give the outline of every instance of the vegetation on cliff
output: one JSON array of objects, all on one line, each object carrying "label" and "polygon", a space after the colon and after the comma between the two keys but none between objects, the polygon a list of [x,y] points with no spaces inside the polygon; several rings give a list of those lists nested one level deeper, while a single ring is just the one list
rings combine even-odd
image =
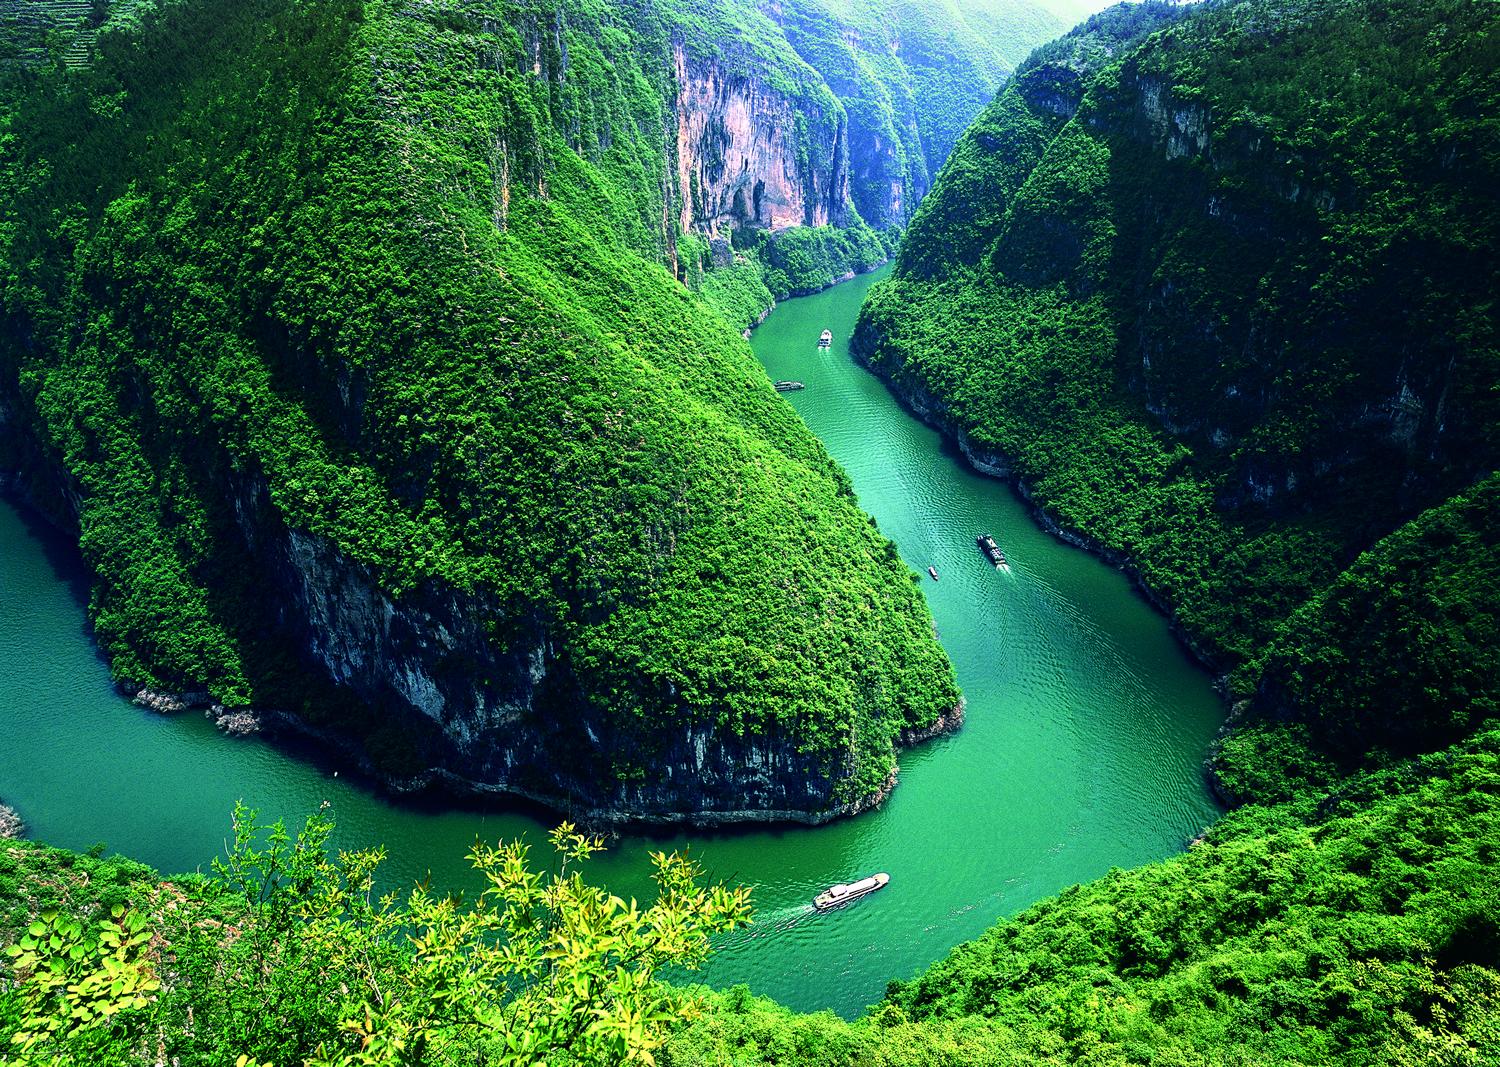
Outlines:
[{"label": "vegetation on cliff", "polygon": [[1489,668],[1496,612],[1493,487],[1469,487],[1496,467],[1500,346],[1493,309],[1500,230],[1500,158],[1495,152],[1497,8],[1485,4],[1392,2],[1284,3],[1244,0],[1188,7],[1160,4],[1111,9],[1033,56],[963,139],[904,240],[895,277],[870,295],[856,340],[864,357],[901,390],[933,406],[980,452],[1003,457],[1043,509],[1065,527],[1128,558],[1201,652],[1231,672],[1236,696],[1252,698],[1257,734],[1224,744],[1221,775],[1227,789],[1245,796],[1285,794],[1260,763],[1273,753],[1291,782],[1447,745],[1493,716],[1500,674]]},{"label": "vegetation on cliff", "polygon": [[[816,177],[830,189],[807,189],[806,203],[827,208],[827,218],[803,218],[804,226],[772,230],[757,219],[749,196],[716,242],[688,227],[675,247],[678,276],[737,325],[752,325],[773,301],[825,287],[850,274],[869,270],[894,252],[896,240],[965,126],[981,111],[1030,47],[1065,27],[1043,4],[998,0],[959,5],[943,0],[865,0],[851,5],[805,0],[769,4],[744,1],[693,7],[684,22],[701,28],[692,52],[729,77],[731,93],[740,79],[771,84],[797,102],[798,158],[830,160],[830,173]],[[824,203],[826,192],[845,184],[844,202]],[[723,175],[723,181],[750,183],[740,175]]]},{"label": "vegetation on cliff", "polygon": [[817,0],[796,0],[767,6],[797,52],[818,73],[840,99],[848,118],[851,156],[851,198],[863,221],[880,230],[905,224],[964,129],[993,96],[1033,43],[1046,39],[1065,27],[1042,4],[989,1],[962,3],[945,0],[872,0],[856,5]]},{"label": "vegetation on cliff", "polygon": [[[392,603],[440,603],[483,625],[492,660],[465,664],[466,648],[436,662],[513,734],[515,714],[588,784],[631,779],[694,727],[786,751],[822,805],[868,798],[888,782],[898,732],[931,723],[959,700],[951,672],[907,570],[857,507],[843,475],[772,389],[739,337],[662,269],[670,40],[681,28],[668,8],[590,8],[486,2],[430,4],[199,0],[143,8],[102,28],[89,66],[11,69],[1,127],[4,262],[0,378],[11,456],[78,526],[84,557],[97,576],[90,616],[118,677],[170,688],[207,688],[223,703],[267,702],[366,733],[375,725],[358,704],[405,701],[388,682],[341,702],[308,685],[308,648],[331,640],[310,632],[273,547],[295,531]],[[413,715],[377,748],[405,766],[443,758],[444,739]]]}]

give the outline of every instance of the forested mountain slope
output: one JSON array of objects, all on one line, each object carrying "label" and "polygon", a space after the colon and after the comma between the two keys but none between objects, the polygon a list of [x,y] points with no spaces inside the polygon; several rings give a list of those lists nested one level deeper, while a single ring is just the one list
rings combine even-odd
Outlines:
[{"label": "forested mountain slope", "polygon": [[978,466],[1018,479],[1060,531],[1131,564],[1204,655],[1230,667],[1249,714],[1225,741],[1215,770],[1227,793],[1246,801],[1179,857],[1072,889],[1011,919],[890,992],[864,1019],[797,1014],[733,990],[668,1049],[669,1064],[1488,1064],[1500,1062],[1500,779],[1496,775],[1500,562],[1495,465],[1498,9],[1492,4],[1241,0],[1178,10],[1162,4],[1115,8],[1034,54],[957,147],[905,238],[895,279],[871,291],[858,336],[865,356],[917,410],[953,431]]},{"label": "forested mountain slope", "polygon": [[1038,505],[1068,531],[1129,561],[1205,656],[1224,667],[1260,722],[1296,720],[1291,728],[1258,726],[1225,744],[1220,779],[1230,794],[1271,795],[1368,758],[1434,750],[1495,715],[1497,677],[1491,655],[1499,612],[1493,483],[1475,484],[1496,467],[1500,352],[1494,304],[1500,224],[1499,9],[1490,4],[1352,0],[1326,4],[1248,0],[1180,9],[1159,5],[1113,9],[1036,53],[966,135],[913,222],[893,280],[871,294],[856,342],[862,356],[928,416],[951,425],[980,464],[1020,479]]},{"label": "forested mountain slope", "polygon": [[[75,525],[96,581],[90,617],[120,679],[231,705],[253,704],[362,742],[378,770],[397,781],[443,774],[580,808],[698,818],[819,817],[875,800],[891,783],[894,745],[951,724],[960,697],[911,577],[856,505],[843,475],[774,392],[734,331],[670,277],[678,247],[722,235],[837,222],[856,234],[846,109],[767,17],[747,6],[652,4],[179,0],[116,7],[80,67],[33,60],[7,66],[0,156],[4,262],[0,389],[5,464],[58,520]],[[739,145],[767,182],[744,198],[727,147]]]}]

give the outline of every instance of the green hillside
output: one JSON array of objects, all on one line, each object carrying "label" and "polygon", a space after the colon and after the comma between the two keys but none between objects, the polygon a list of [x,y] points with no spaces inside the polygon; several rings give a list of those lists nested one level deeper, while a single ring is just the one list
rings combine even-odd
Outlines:
[{"label": "green hillside", "polygon": [[677,1067],[706,1065],[1105,1064],[1489,1064],[1500,1056],[1500,758],[1495,732],[1400,770],[1359,777],[1334,793],[1280,806],[1252,805],[1228,816],[1182,856],[1072,889],[996,926],[910,981],[893,982],[885,1000],[852,1024],[828,1014],[798,1015],[737,989],[715,997],[712,1011],[673,1041],[666,1062]]},{"label": "green hillside", "polygon": [[[97,577],[90,615],[118,678],[155,687],[208,691],[217,702],[291,708],[308,721],[366,737],[379,769],[397,777],[436,763],[471,778],[604,808],[818,810],[869,799],[886,786],[898,733],[931,727],[959,698],[911,577],[856,505],[841,472],[775,394],[739,337],[662,270],[664,113],[672,71],[659,60],[673,34],[708,32],[663,10],[466,4],[257,3],[173,3],[104,28],[89,69],[15,71],[4,121],[4,313],[0,368],[9,457],[62,522],[76,521],[85,558]],[[649,768],[684,759],[708,732],[732,767],[755,745],[781,764],[752,788],[735,779],[632,792]]]},{"label": "green hillside", "polygon": [[[1497,464],[1495,245],[1499,236],[1494,6],[1351,3],[1215,3],[1192,9],[1145,5],[1112,9],[1035,54],[962,141],[903,242],[896,278],[870,295],[857,339],[863,356],[901,392],[938,411],[974,453],[1011,469],[1041,509],[1078,536],[1126,559],[1207,659],[1231,672],[1236,697],[1253,699],[1253,717],[1304,719],[1323,753],[1348,766],[1377,751],[1401,756],[1447,745],[1493,715],[1497,674],[1485,667],[1495,611],[1492,491],[1469,487]],[[1264,769],[1228,767],[1252,746],[1244,739],[1224,746],[1225,780],[1235,791]],[[1314,684],[1288,658],[1320,657],[1336,674]],[[1329,631],[1332,605],[1364,632]],[[1297,760],[1283,737],[1277,758]]]}]

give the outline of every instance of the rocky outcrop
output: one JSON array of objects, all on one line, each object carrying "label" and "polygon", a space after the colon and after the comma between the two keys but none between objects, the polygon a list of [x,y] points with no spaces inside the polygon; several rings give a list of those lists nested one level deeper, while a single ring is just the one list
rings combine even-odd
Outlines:
[{"label": "rocky outcrop", "polygon": [[[691,723],[643,742],[578,699],[569,661],[544,619],[535,619],[506,642],[496,642],[485,629],[498,607],[475,594],[429,586],[395,597],[369,571],[324,538],[285,526],[259,478],[243,472],[227,488],[241,536],[244,562],[263,577],[264,601],[274,606],[276,627],[311,677],[324,678],[362,710],[364,730],[325,724],[294,709],[226,707],[202,689],[172,690],[124,680],[119,687],[138,706],[163,715],[201,708],[229,736],[290,734],[306,736],[339,751],[397,793],[430,789],[523,797],[595,824],[647,823],[708,825],[773,821],[819,824],[880,805],[896,783],[894,767],[880,787],[852,799],[839,799],[852,767],[824,763],[776,733],[731,737],[708,722]],[[57,491],[72,482],[53,467],[14,413],[16,398],[0,388],[6,455],[27,465],[5,471],[0,482],[33,498],[60,502],[67,513],[55,517],[72,532],[77,532],[76,491]],[[396,772],[372,758],[366,735],[385,723],[425,742],[417,770]],[[898,745],[911,745],[961,725],[962,705],[921,731],[901,734]],[[615,768],[630,760],[652,773],[622,778]]]},{"label": "rocky outcrop", "polygon": [[24,833],[24,824],[17,812],[10,807],[0,802],[0,839],[14,839],[22,837]]},{"label": "rocky outcrop", "polygon": [[[824,764],[775,732],[731,737],[710,723],[688,723],[672,736],[653,738],[649,748],[583,703],[566,699],[575,688],[566,656],[542,619],[504,645],[491,640],[484,627],[497,608],[480,597],[432,587],[394,598],[370,573],[323,538],[283,526],[258,482],[246,478],[235,488],[234,503],[247,552],[270,579],[266,598],[276,604],[280,623],[312,670],[358,700],[374,719],[415,725],[431,742],[423,770],[398,775],[372,761],[362,739],[344,729],[321,726],[284,709],[225,708],[205,692],[173,692],[132,684],[122,686],[136,704],[166,714],[201,706],[220,729],[233,736],[282,732],[308,736],[342,750],[368,773],[400,793],[438,787],[460,793],[521,796],[596,824],[637,822],[705,825],[773,821],[817,824],[879,806],[896,783],[894,768],[880,789],[846,802],[837,798],[850,767]],[[962,723],[962,703],[924,730],[900,735],[903,747],[958,728]],[[650,775],[622,779],[612,769],[632,757],[653,767]]]},{"label": "rocky outcrop", "polygon": [[773,231],[800,225],[842,225],[848,220],[850,199],[847,122],[843,107],[829,94],[810,86],[799,100],[773,87],[765,76],[730,72],[716,59],[691,59],[680,43],[673,52],[677,82],[675,159],[682,231],[697,229],[717,239],[732,230],[748,227]]}]

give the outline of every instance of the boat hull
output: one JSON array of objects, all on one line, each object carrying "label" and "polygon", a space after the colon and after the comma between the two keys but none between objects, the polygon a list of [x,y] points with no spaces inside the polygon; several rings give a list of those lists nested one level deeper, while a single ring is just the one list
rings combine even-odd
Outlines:
[{"label": "boat hull", "polygon": [[881,873],[853,883],[834,886],[814,899],[814,908],[820,911],[827,911],[846,905],[871,894],[882,888],[889,883],[889,874]]}]

